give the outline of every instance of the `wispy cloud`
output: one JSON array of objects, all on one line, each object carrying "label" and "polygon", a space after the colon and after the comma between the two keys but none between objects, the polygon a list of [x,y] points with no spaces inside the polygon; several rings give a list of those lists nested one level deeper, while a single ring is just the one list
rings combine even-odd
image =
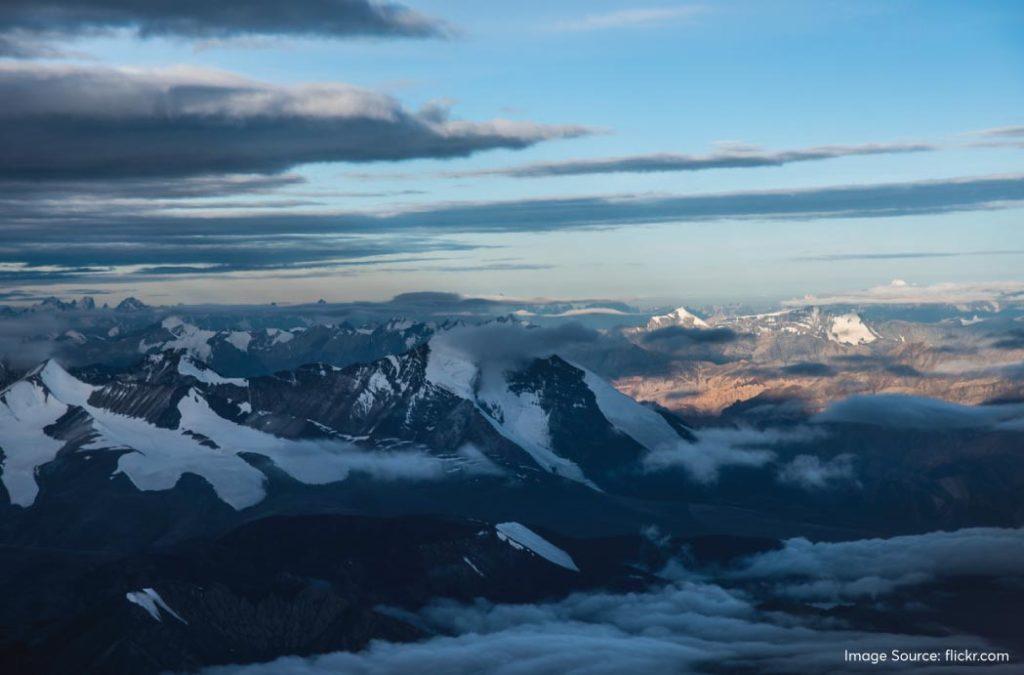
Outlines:
[{"label": "wispy cloud", "polygon": [[880,260],[905,259],[954,258],[959,257],[1024,255],[1024,250],[981,250],[979,251],[910,251],[888,252],[842,253],[794,257],[793,260],[826,262]]},{"label": "wispy cloud", "polygon": [[459,178],[482,176],[496,176],[520,178],[531,178],[616,173],[684,172],[729,169],[775,167],[797,162],[818,161],[853,156],[916,153],[936,150],[938,146],[925,143],[874,143],[858,145],[840,145],[818,146],[793,150],[772,151],[753,146],[730,144],[711,154],[697,155],[663,153],[606,158],[582,159],[530,164],[516,167],[444,173],[444,177]]},{"label": "wispy cloud", "polygon": [[607,13],[587,15],[579,18],[560,21],[551,26],[551,30],[577,32],[637,27],[661,26],[691,19],[707,11],[705,7],[698,5],[684,5],[680,6],[637,8],[621,10]]},{"label": "wispy cloud", "polygon": [[849,304],[863,305],[912,304],[946,304],[955,305],[975,303],[988,303],[997,305],[1004,302],[1024,298],[1024,282],[1016,281],[956,283],[952,282],[923,285],[912,284],[897,279],[888,284],[866,289],[828,295],[807,295],[803,297],[784,301],[785,306],[795,306]]},{"label": "wispy cloud", "polygon": [[[1024,176],[993,176],[900,183],[856,185],[789,190],[721,193],[674,196],[628,195],[444,204],[419,207],[391,212],[303,212],[269,209],[246,213],[196,213],[140,210],[138,206],[111,208],[107,203],[79,204],[69,211],[47,200],[42,203],[0,202],[5,227],[0,230],[0,245],[9,268],[8,283],[17,283],[19,273],[45,279],[49,267],[70,268],[86,276],[91,268],[131,266],[133,272],[206,274],[344,264],[379,256],[479,248],[450,238],[461,234],[522,233],[629,227],[638,225],[754,219],[779,220],[846,218],[878,218],[1014,207],[1024,201]],[[969,302],[1021,290],[1009,282],[999,285],[918,287],[899,283],[845,296],[807,297],[789,304],[834,304],[863,301],[867,303],[931,301]]]}]

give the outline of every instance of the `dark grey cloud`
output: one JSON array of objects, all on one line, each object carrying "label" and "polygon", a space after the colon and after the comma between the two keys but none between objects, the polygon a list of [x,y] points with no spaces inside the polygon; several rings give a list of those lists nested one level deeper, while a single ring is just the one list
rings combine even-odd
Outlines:
[{"label": "dark grey cloud", "polygon": [[779,369],[782,374],[803,377],[833,377],[836,373],[835,369],[828,365],[823,363],[813,362],[802,362],[784,366]]},{"label": "dark grey cloud", "polygon": [[116,29],[128,29],[141,37],[170,36],[189,38],[226,38],[238,36],[295,36],[336,38],[353,36],[435,38],[448,36],[454,31],[442,21],[422,15],[398,3],[367,0],[293,0],[286,2],[271,0],[222,0],[214,3],[200,0],[5,0],[0,5],[0,54],[32,57],[53,47],[44,46],[50,42],[78,35],[90,35]]},{"label": "dark grey cloud", "polygon": [[641,341],[645,343],[672,343],[678,345],[723,344],[733,342],[740,338],[740,334],[729,328],[724,327],[708,328],[689,328],[681,326],[668,326],[668,327],[655,330],[643,334]]},{"label": "dark grey cloud", "polygon": [[1015,350],[1016,349],[1024,349],[1024,329],[1011,329],[993,341],[992,346],[999,349]]},{"label": "dark grey cloud", "polygon": [[784,191],[746,192],[680,196],[644,196],[590,197],[436,205],[392,213],[349,212],[319,213],[267,210],[245,214],[189,216],[178,214],[133,212],[103,207],[102,203],[61,210],[48,201],[37,208],[23,204],[0,213],[5,226],[0,231],[0,259],[10,264],[27,266],[210,265],[208,273],[325,262],[355,253],[361,257],[428,250],[455,250],[468,247],[455,241],[435,241],[436,237],[470,233],[507,233],[626,227],[635,225],[745,219],[805,219],[886,217],[1012,207],[1024,200],[1024,176],[998,176],[888,184],[843,186]]},{"label": "dark grey cloud", "polygon": [[342,84],[280,86],[257,82],[219,71],[184,69],[138,71],[102,67],[8,63],[0,65],[0,138],[0,180],[50,180],[193,176],[215,174],[272,174],[309,162],[360,162],[461,157],[493,148],[523,148],[548,139],[580,136],[589,132],[581,126],[556,126],[501,120],[478,122],[452,120],[447,109],[434,104],[414,113],[389,96]]},{"label": "dark grey cloud", "polygon": [[516,167],[463,172],[452,172],[444,175],[459,178],[478,176],[497,176],[525,178],[615,173],[641,173],[699,171],[721,169],[775,167],[798,162],[817,161],[849,156],[910,153],[933,151],[937,146],[921,143],[844,145],[819,146],[794,150],[770,151],[748,146],[727,146],[723,149],[707,155],[694,155],[665,153],[594,159],[577,159],[564,161],[530,164]]}]

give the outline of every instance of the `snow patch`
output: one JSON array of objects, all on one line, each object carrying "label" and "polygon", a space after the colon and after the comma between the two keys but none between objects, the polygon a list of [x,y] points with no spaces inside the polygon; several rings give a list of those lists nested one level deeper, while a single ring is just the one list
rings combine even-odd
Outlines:
[{"label": "snow patch", "polygon": [[526,549],[552,563],[570,571],[579,572],[579,569],[569,554],[546,540],[520,523],[512,522],[498,523],[495,528],[498,538],[521,550]]},{"label": "snow patch", "polygon": [[246,379],[242,378],[225,378],[209,368],[199,366],[189,358],[181,358],[178,363],[178,373],[185,376],[190,376],[203,383],[215,385],[232,385],[240,387],[247,387],[248,383]]},{"label": "snow patch", "polygon": [[855,345],[866,344],[876,341],[878,337],[861,319],[857,313],[848,313],[833,317],[828,333],[829,338],[842,344]]},{"label": "snow patch", "polygon": [[135,591],[126,593],[126,598],[130,603],[138,605],[143,609],[154,619],[159,622],[162,622],[161,611],[162,610],[183,624],[188,625],[188,622],[172,609],[171,609],[154,588],[145,588],[139,591]]},{"label": "snow patch", "polygon": [[247,352],[253,336],[248,332],[232,331],[227,334],[225,340],[241,352]]},{"label": "snow patch", "polygon": [[463,555],[463,561],[478,575],[483,578],[485,578],[485,576],[469,558]]}]

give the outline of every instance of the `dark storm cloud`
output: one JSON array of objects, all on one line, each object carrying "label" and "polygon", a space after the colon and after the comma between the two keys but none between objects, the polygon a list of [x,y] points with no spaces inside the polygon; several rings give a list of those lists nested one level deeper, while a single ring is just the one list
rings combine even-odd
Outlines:
[{"label": "dark storm cloud", "polygon": [[0,156],[0,180],[52,180],[190,176],[216,174],[278,173],[299,164],[314,162],[359,162],[461,157],[492,148],[523,148],[544,140],[584,135],[589,130],[578,126],[555,126],[500,120],[473,122],[450,119],[447,108],[434,105],[413,113],[389,96],[341,84],[281,86],[257,82],[219,71],[184,69],[142,71],[96,67],[0,63]]},{"label": "dark storm cloud", "polygon": [[699,171],[719,169],[774,167],[797,162],[817,161],[850,156],[923,152],[935,150],[935,146],[927,144],[866,144],[849,146],[824,146],[782,151],[768,151],[755,147],[729,147],[714,153],[703,155],[669,154],[665,153],[608,158],[573,160],[525,165],[511,168],[447,173],[449,177],[496,176],[528,178],[615,173],[641,173]]},{"label": "dark storm cloud", "polygon": [[94,34],[115,29],[128,29],[140,36],[174,36],[186,38],[223,38],[252,35],[326,37],[344,37],[355,36],[424,38],[449,36],[453,30],[444,23],[416,12],[401,4],[366,0],[220,0],[213,2],[205,0],[5,0],[0,5],[0,35],[0,45],[1,53],[16,56],[35,56],[47,47],[33,47],[32,36],[47,40]]}]

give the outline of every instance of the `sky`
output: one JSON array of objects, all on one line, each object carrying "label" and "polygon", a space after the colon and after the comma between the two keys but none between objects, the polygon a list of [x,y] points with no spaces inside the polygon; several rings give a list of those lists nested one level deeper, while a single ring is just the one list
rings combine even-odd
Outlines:
[{"label": "sky", "polygon": [[162,0],[41,0],[5,3],[0,15],[0,155],[0,300],[16,303],[47,295],[93,294],[112,302],[131,294],[152,303],[378,300],[416,290],[527,298],[592,298],[687,303],[768,302],[874,287],[898,279],[917,284],[1024,281],[1024,178],[1024,7],[1018,2],[725,1],[719,2],[370,2],[366,0],[294,0],[287,11],[271,0],[169,3]]}]

